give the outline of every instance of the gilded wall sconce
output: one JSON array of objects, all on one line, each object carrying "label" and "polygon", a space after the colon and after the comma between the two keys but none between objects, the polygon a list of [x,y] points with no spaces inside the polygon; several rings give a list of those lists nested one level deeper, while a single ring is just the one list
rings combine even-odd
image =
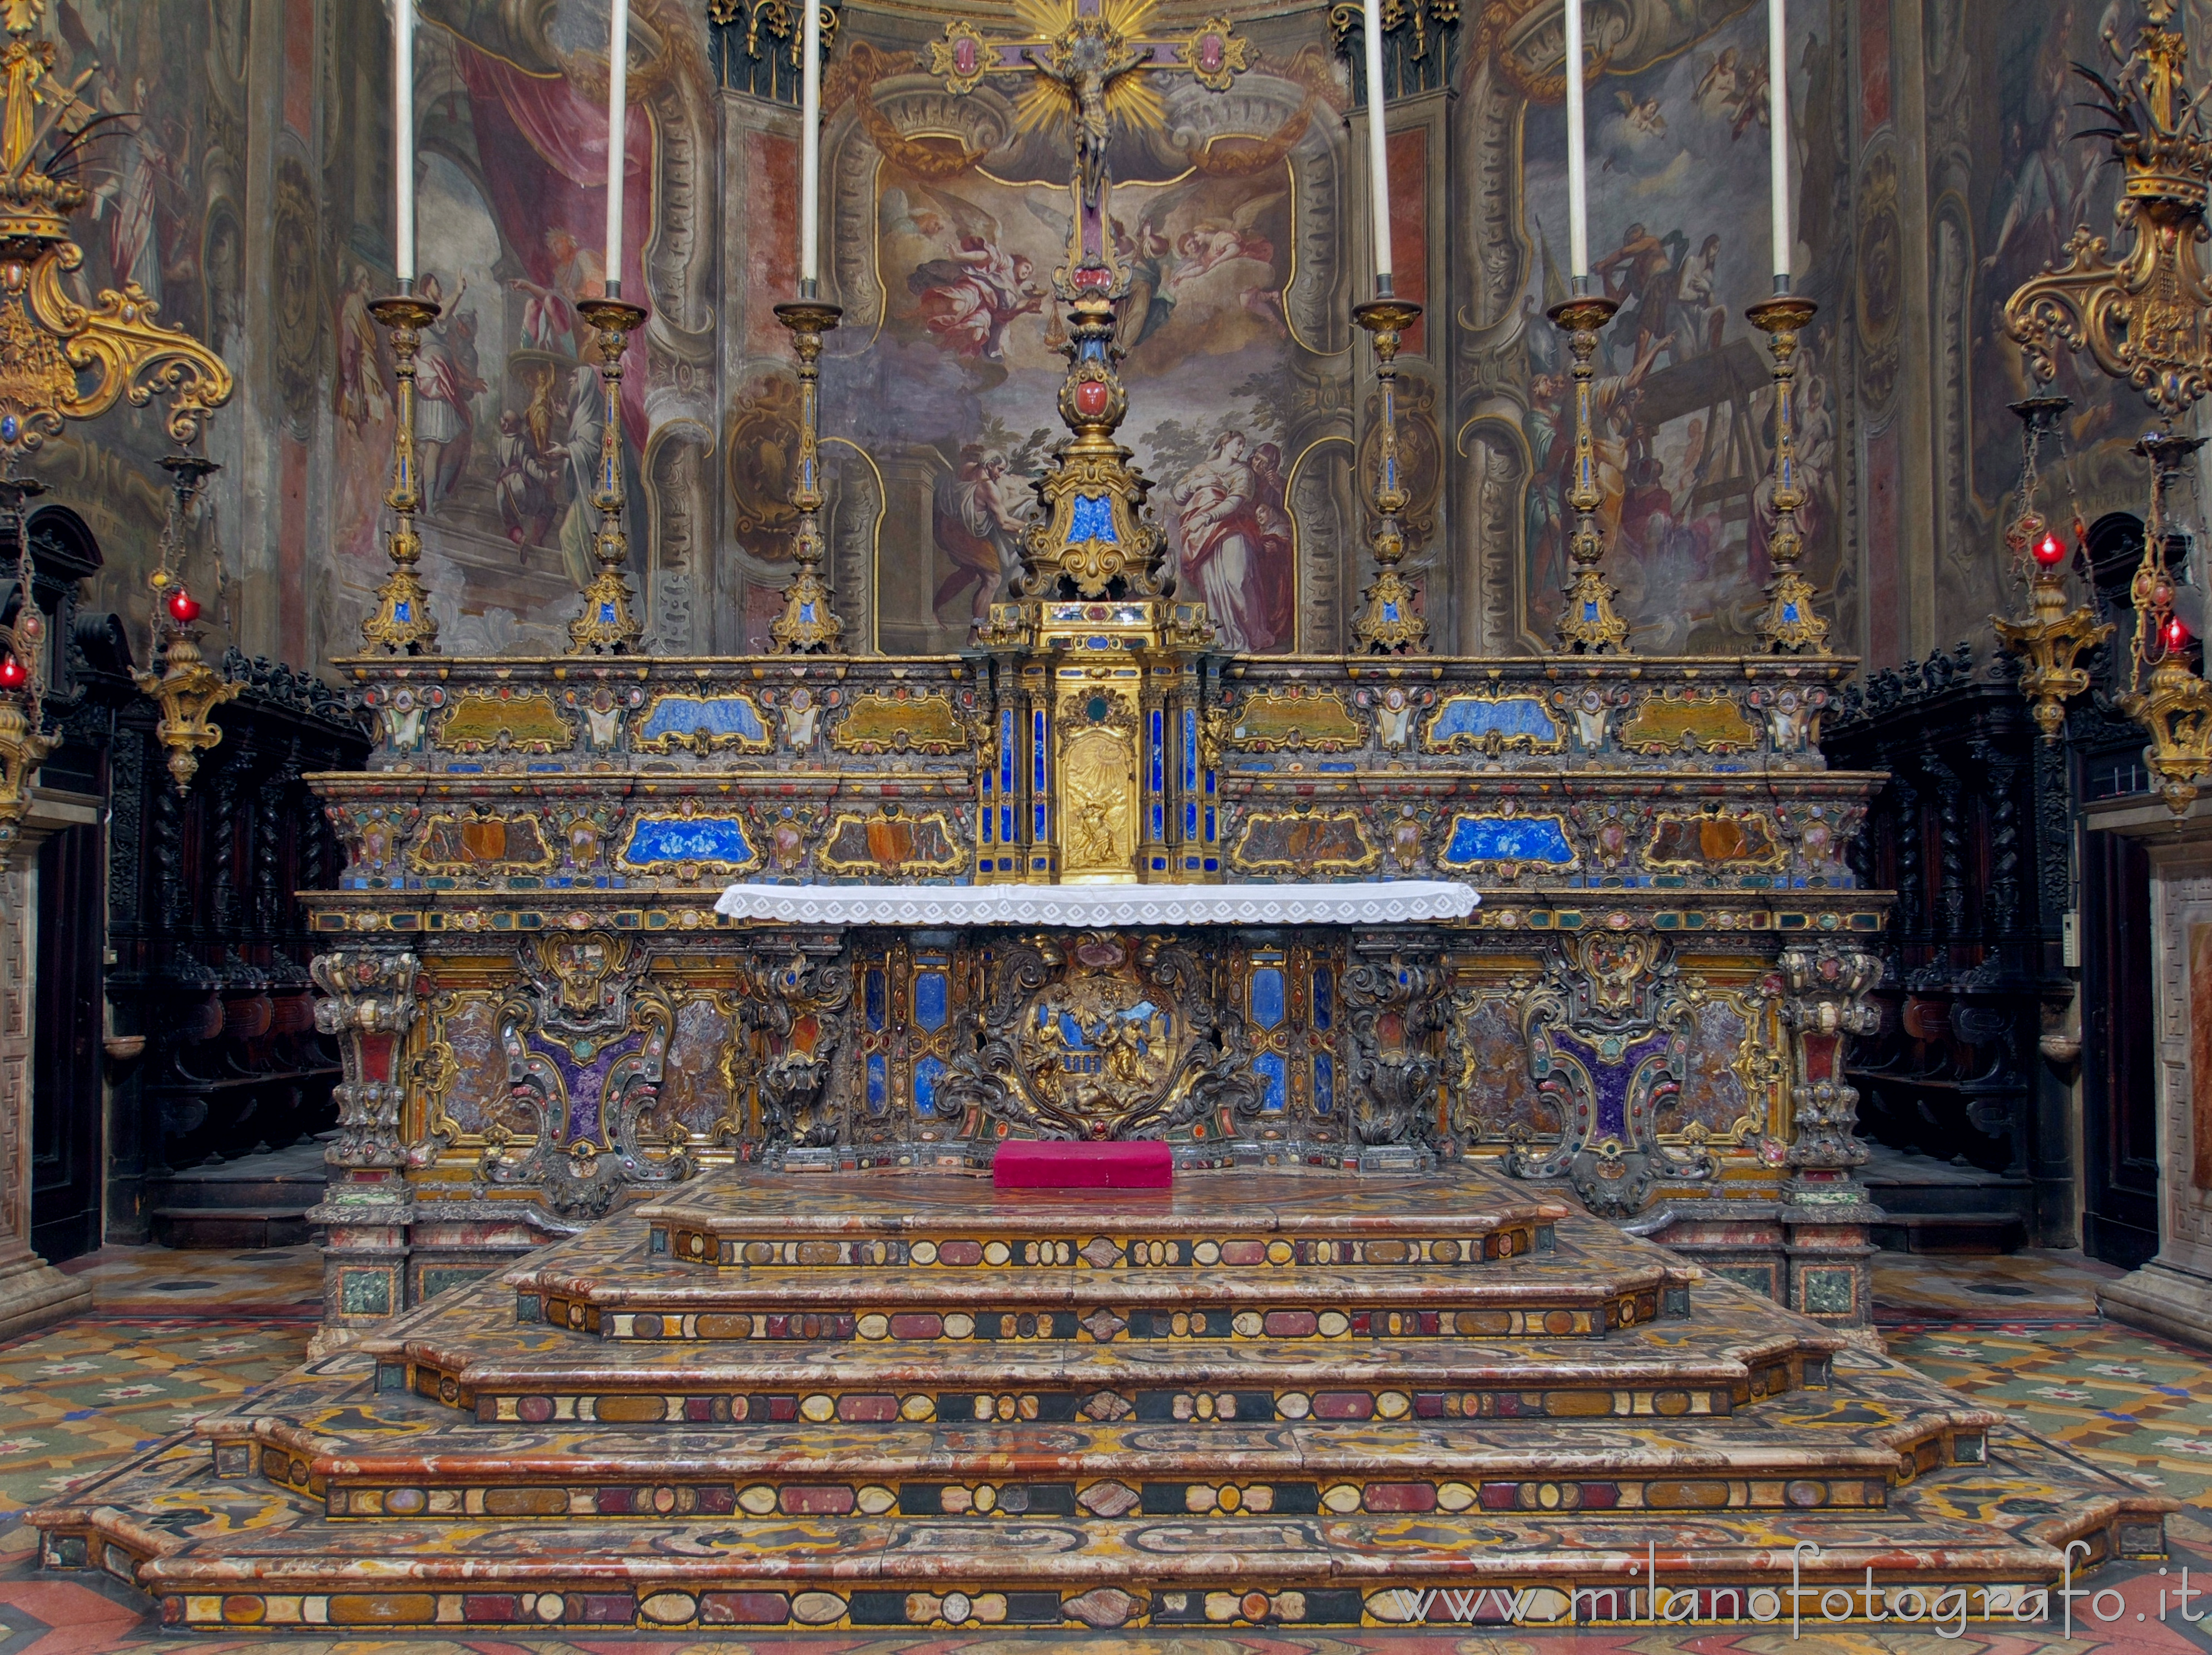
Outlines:
[{"label": "gilded wall sconce", "polygon": [[2021,620],[1992,617],[1992,625],[2005,647],[2021,660],[2019,683],[2046,740],[2058,741],[2063,731],[2066,702],[2088,688],[2089,672],[2077,663],[2082,654],[2112,637],[2113,625],[2099,622],[2092,607],[2069,603],[2065,569],[2069,550],[2037,506],[2041,447],[2056,431],[2071,401],[2062,396],[2042,396],[2014,403],[2011,409],[2023,422],[2024,460],[2018,508],[2005,538],[2012,550],[2015,573],[2028,587],[2031,610]]}]

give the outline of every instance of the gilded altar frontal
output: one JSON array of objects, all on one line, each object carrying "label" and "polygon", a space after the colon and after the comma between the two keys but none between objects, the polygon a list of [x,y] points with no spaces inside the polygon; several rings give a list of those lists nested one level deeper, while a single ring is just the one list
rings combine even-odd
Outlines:
[{"label": "gilded altar frontal", "polygon": [[83,1315],[146,1350],[41,1355],[27,1395],[106,1362],[238,1356],[189,1250],[295,1285],[283,1360],[134,1435],[92,1405],[27,1404],[10,1456],[96,1416],[98,1458],[22,1487],[26,1616],[100,1596],[172,1633],[779,1650],[1176,1635],[2005,1640],[2184,1584],[2204,1481],[2167,1345],[2212,1345],[2212,688],[2197,407],[2211,384],[2212,15],[2195,0],[7,0],[0,4],[0,1336]]}]

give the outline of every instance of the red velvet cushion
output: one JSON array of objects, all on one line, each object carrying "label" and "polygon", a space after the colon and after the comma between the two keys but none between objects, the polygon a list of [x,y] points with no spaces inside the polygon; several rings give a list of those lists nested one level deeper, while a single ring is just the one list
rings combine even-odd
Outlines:
[{"label": "red velvet cushion", "polygon": [[993,1162],[994,1187],[1002,1190],[1073,1189],[1167,1189],[1171,1185],[1172,1158],[1168,1144],[1156,1141],[1091,1142],[1011,1140],[999,1146]]}]

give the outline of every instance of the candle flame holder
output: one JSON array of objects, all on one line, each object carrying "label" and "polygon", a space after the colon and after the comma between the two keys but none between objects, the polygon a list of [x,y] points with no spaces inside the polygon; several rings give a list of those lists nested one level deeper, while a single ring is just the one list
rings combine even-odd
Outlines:
[{"label": "candle flame holder", "polygon": [[835,654],[839,649],[844,624],[834,611],[832,590],[820,576],[825,552],[819,516],[826,498],[821,479],[818,427],[820,361],[825,334],[838,326],[842,308],[818,299],[807,298],[777,305],[775,316],[793,334],[800,394],[798,482],[791,500],[800,516],[793,549],[796,575],[786,592],[785,612],[770,624],[771,654]]},{"label": "candle flame holder", "polygon": [[629,335],[647,319],[645,308],[617,299],[602,297],[579,301],[578,310],[595,331],[604,399],[604,410],[599,479],[591,501],[601,515],[592,552],[599,570],[585,591],[581,613],[569,624],[570,654],[623,654],[637,650],[644,631],[625,569],[629,550],[623,520],[626,503],[623,465],[622,359]]},{"label": "candle flame holder", "polygon": [[1352,628],[1358,648],[1369,654],[1425,654],[1429,648],[1428,630],[1413,588],[1398,569],[1407,549],[1401,518],[1411,497],[1403,482],[1396,425],[1396,357],[1403,333],[1421,316],[1421,307],[1408,301],[1385,296],[1355,307],[1354,319],[1372,336],[1376,350],[1380,416],[1380,441],[1373,498],[1376,519],[1372,544],[1377,572]]},{"label": "candle flame holder", "polygon": [[1606,545],[1595,518],[1604,497],[1597,476],[1591,411],[1591,388],[1595,375],[1594,357],[1600,332],[1619,311],[1618,301],[1601,295],[1579,295],[1552,307],[1547,314],[1566,334],[1573,364],[1575,435],[1573,480],[1565,495],[1566,503],[1576,512],[1576,525],[1569,541],[1569,566],[1563,609],[1556,628],[1559,648],[1567,654],[1629,654],[1630,629],[1614,608],[1618,593],[1599,571]]},{"label": "candle flame holder", "polygon": [[1769,653],[1828,654],[1827,624],[1815,613],[1814,588],[1796,568],[1803,549],[1796,513],[1806,499],[1799,484],[1796,453],[1794,395],[1798,335],[1817,313],[1813,302],[1788,294],[1748,307],[1746,318],[1769,335],[1775,393],[1776,441],[1772,462],[1771,499],[1775,520],[1767,541],[1771,573],[1765,587],[1766,608],[1756,628],[1758,635]]},{"label": "candle flame holder", "polygon": [[2090,673],[2075,663],[2084,652],[2108,641],[2115,629],[2110,623],[2100,624],[2092,608],[2069,603],[2063,551],[2036,504],[2041,448],[2072,403],[2065,397],[2030,398],[2010,405],[2023,423],[2024,460],[2018,511],[2006,535],[2018,576],[2029,587],[2030,612],[2020,621],[1992,616],[1991,625],[2006,648],[2022,660],[2018,681],[2045,740],[2057,742],[2063,735],[2066,701],[2088,689]]},{"label": "candle flame holder", "polygon": [[416,523],[421,496],[416,431],[417,357],[422,330],[438,319],[440,307],[411,294],[404,294],[373,300],[368,307],[374,319],[390,332],[396,384],[392,478],[384,502],[394,517],[386,543],[392,569],[376,593],[376,607],[361,629],[367,648],[395,655],[437,654],[438,624],[430,613],[427,592],[417,573],[422,545]]}]

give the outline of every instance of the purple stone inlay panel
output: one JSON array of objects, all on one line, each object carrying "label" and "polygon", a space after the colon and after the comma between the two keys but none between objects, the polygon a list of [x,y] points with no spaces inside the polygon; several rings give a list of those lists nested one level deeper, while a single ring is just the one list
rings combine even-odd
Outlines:
[{"label": "purple stone inlay panel", "polygon": [[609,1074],[617,1062],[639,1051],[641,1037],[634,1032],[607,1046],[592,1050],[589,1062],[579,1062],[566,1048],[544,1038],[532,1038],[532,1051],[551,1063],[560,1075],[570,1104],[565,1142],[573,1143],[586,1139],[600,1142],[603,1105]]},{"label": "purple stone inlay panel", "polygon": [[1638,1074],[1646,1062],[1664,1056],[1670,1039],[1666,1031],[1656,1031],[1620,1048],[1616,1057],[1603,1056],[1603,1043],[1565,1027],[1554,1027],[1549,1033],[1555,1045],[1579,1058],[1590,1079],[1595,1094],[1595,1125],[1589,1138],[1594,1142],[1610,1137],[1632,1141],[1627,1127],[1627,1100]]}]

